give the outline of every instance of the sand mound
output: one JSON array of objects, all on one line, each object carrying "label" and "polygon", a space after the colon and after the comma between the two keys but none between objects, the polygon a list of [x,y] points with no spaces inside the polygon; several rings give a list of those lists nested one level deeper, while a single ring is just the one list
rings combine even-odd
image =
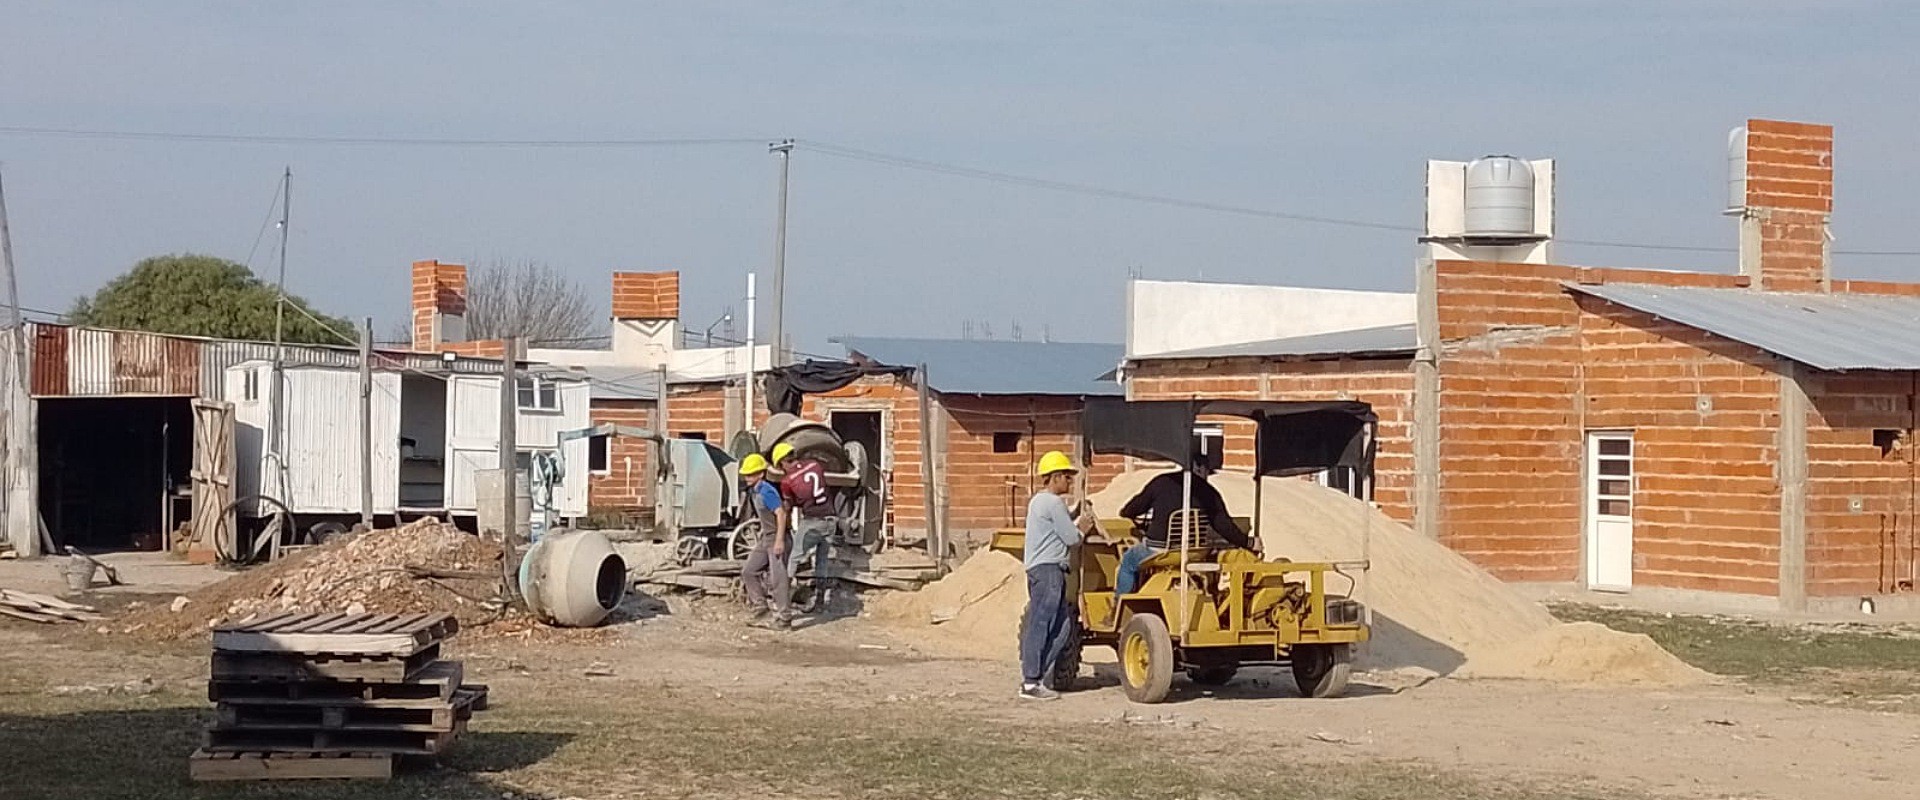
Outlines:
[{"label": "sand mound", "polygon": [[949,574],[916,592],[888,594],[875,599],[870,607],[875,617],[904,629],[922,634],[942,652],[962,657],[1001,660],[1018,659],[1017,631],[1027,595],[1022,561],[1003,553],[982,549]]},{"label": "sand mound", "polygon": [[184,639],[205,635],[212,626],[261,613],[343,611],[351,609],[389,613],[447,611],[467,626],[496,616],[481,605],[498,591],[497,578],[418,579],[407,573],[410,566],[498,575],[500,554],[498,545],[429,518],[398,528],[359,534],[252,569],[186,595],[188,602],[176,612],[168,605],[136,611],[122,619],[121,631],[153,639]]},{"label": "sand mound", "polygon": [[1574,683],[1679,686],[1713,682],[1714,676],[1679,660],[1644,635],[1623,633],[1589,621],[1555,625],[1511,644],[1475,655],[1457,674],[1462,677],[1527,679]]}]

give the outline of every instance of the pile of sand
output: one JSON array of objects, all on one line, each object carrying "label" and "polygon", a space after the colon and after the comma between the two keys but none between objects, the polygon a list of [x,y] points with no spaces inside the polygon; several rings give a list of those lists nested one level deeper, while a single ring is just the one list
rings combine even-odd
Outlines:
[{"label": "pile of sand", "polygon": [[1645,635],[1619,632],[1592,621],[1555,625],[1506,646],[1475,654],[1456,674],[1461,677],[1530,679],[1562,682],[1673,686],[1713,682],[1714,676],[1681,661]]},{"label": "pile of sand", "polygon": [[[1648,641],[1601,628],[1598,635],[1579,626],[1559,626],[1545,609],[1523,597],[1442,544],[1422,537],[1363,502],[1304,480],[1267,479],[1260,531],[1266,555],[1300,561],[1369,561],[1371,566],[1353,587],[1337,575],[1329,578],[1329,592],[1350,593],[1373,609],[1373,639],[1358,653],[1361,666],[1376,669],[1418,667],[1451,675],[1469,661],[1485,662],[1478,675],[1580,681],[1609,680],[1607,673],[1678,676],[1677,660]],[[920,630],[935,647],[960,657],[1013,658],[1019,619],[1026,599],[1019,561],[990,551],[977,554],[950,575],[919,592],[883,598],[875,604],[876,617]],[[1124,473],[1089,498],[1102,517],[1111,517],[1158,472]],[[1234,515],[1250,516],[1254,509],[1253,479],[1245,474],[1222,473],[1211,478]]]},{"label": "pile of sand", "polygon": [[[379,530],[350,536],[241,573],[188,594],[185,601],[138,610],[122,619],[121,632],[154,639],[184,639],[205,635],[212,626],[266,613],[354,611],[397,613],[440,611],[452,613],[466,626],[497,617],[487,603],[499,590],[500,547],[433,519],[423,519],[392,530]],[[428,567],[438,571],[473,573],[474,577],[424,579],[409,574],[408,567]]]}]

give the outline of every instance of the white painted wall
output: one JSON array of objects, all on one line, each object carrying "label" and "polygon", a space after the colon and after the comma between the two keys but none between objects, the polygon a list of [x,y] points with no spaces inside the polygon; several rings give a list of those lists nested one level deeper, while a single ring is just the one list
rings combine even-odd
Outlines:
[{"label": "white painted wall", "polygon": [[1384,326],[1414,324],[1416,303],[1413,293],[1361,291],[1218,283],[1136,280],[1128,284],[1126,350],[1128,358],[1225,345]]},{"label": "white painted wall", "polygon": [[[449,382],[447,407],[448,421],[447,492],[449,512],[471,515],[478,508],[474,472],[498,467],[499,414],[500,410],[499,377],[489,376],[455,376]],[[559,384],[560,407],[558,411],[519,410],[516,419],[516,447],[523,450],[556,449],[560,432],[590,428],[590,386],[583,380],[561,380]],[[566,468],[557,504],[562,516],[582,516],[587,513],[588,441],[582,439],[567,443],[562,454]]]},{"label": "white painted wall", "polygon": [[[359,514],[361,507],[359,373],[354,370],[319,367],[286,367],[283,373],[286,408],[285,433],[286,485],[282,487],[266,453],[271,417],[271,367],[257,361],[229,367],[225,376],[226,392],[234,399],[236,428],[236,491],[238,495],[263,494],[277,498],[296,514]],[[374,514],[393,514],[398,500],[399,444],[401,377],[395,372],[377,372],[373,375],[371,448]],[[247,400],[243,389],[248,371],[257,375],[258,389],[255,399]]]},{"label": "white painted wall", "polygon": [[[636,372],[656,370],[665,365],[673,381],[700,382],[725,379],[740,375],[746,370],[748,353],[745,346],[702,348],[676,348],[680,333],[679,323],[672,321],[615,320],[612,324],[611,346],[607,349],[530,348],[527,355],[530,360],[566,367],[617,367],[631,369]],[[772,350],[771,345],[758,345],[753,350],[755,370],[764,371],[771,362]]]}]

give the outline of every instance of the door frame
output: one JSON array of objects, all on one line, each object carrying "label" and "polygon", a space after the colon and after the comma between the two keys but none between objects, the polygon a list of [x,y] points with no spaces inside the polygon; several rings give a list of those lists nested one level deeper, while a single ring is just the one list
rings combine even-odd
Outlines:
[{"label": "door frame", "polygon": [[[1637,490],[1639,473],[1635,432],[1631,429],[1596,429],[1584,431],[1581,476],[1581,547],[1582,557],[1581,584],[1589,590],[1626,593],[1633,589],[1634,547],[1634,511],[1638,506]],[[1598,576],[1600,572],[1597,524],[1601,516],[1599,509],[1602,499],[1619,499],[1618,495],[1603,495],[1598,491],[1599,465],[1602,460],[1622,460],[1622,456],[1601,454],[1599,444],[1603,441],[1627,441],[1628,451],[1624,458],[1629,466],[1627,499],[1629,508],[1624,520],[1628,527],[1627,579],[1623,585],[1599,583]],[[1612,519],[1622,519],[1617,515],[1605,515]]]}]

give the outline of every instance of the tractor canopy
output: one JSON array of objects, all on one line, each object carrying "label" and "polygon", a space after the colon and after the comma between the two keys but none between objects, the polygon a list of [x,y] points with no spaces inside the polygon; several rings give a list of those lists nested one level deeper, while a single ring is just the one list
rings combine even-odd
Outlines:
[{"label": "tractor canopy", "polygon": [[1370,475],[1374,453],[1373,434],[1378,419],[1369,404],[1353,401],[1287,401],[1189,400],[1141,401],[1096,397],[1086,399],[1082,417],[1082,429],[1086,450],[1093,454],[1117,454],[1193,466],[1195,421],[1208,416],[1238,417],[1255,422],[1255,473],[1261,476],[1301,476],[1343,466]]}]

